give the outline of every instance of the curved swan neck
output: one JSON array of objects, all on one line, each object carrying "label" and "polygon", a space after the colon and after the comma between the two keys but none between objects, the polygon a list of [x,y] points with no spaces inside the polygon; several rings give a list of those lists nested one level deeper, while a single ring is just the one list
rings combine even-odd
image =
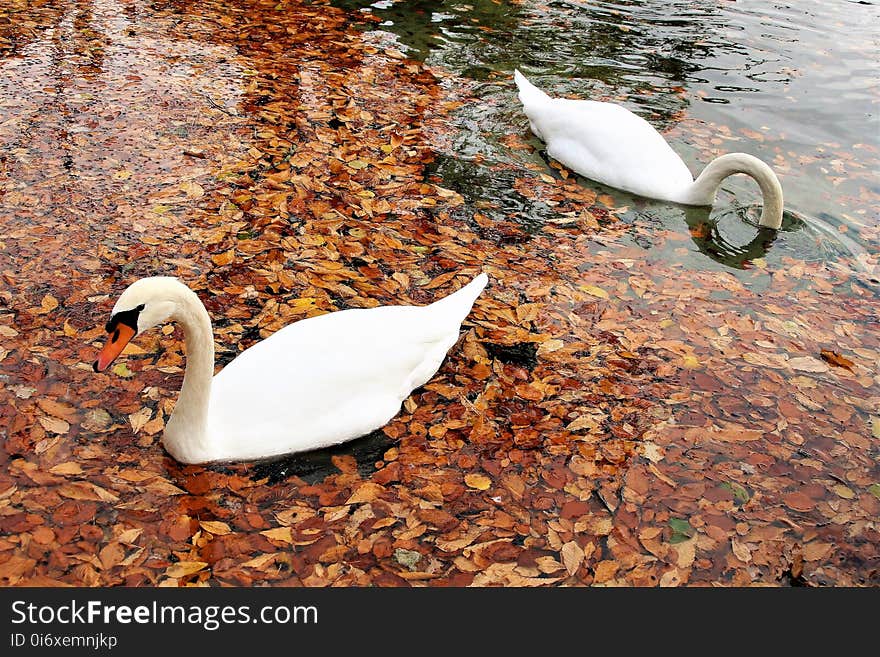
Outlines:
[{"label": "curved swan neck", "polygon": [[762,193],[762,214],[759,222],[761,226],[777,229],[781,226],[783,209],[783,193],[778,178],[768,165],[756,157],[743,153],[729,153],[716,158],[705,167],[688,191],[686,203],[697,205],[712,205],[721,182],[727,177],[739,173],[747,174],[756,181]]},{"label": "curved swan neck", "polygon": [[186,286],[181,286],[174,298],[176,309],[170,318],[181,323],[185,338],[186,364],[183,382],[175,408],[166,425],[163,441],[167,450],[177,459],[183,462],[193,462],[207,446],[207,420],[214,365],[214,349],[212,325],[206,309],[196,294]]}]

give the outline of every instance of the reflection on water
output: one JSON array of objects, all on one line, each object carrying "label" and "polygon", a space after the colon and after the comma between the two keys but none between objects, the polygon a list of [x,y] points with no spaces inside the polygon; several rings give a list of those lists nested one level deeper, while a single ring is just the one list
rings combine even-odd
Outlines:
[{"label": "reflection on water", "polygon": [[[741,236],[742,229],[755,231],[736,213],[729,213],[736,215],[734,222],[723,221],[724,217],[712,215],[709,208],[685,208],[685,217],[692,240],[700,252],[720,263],[738,269],[747,269],[753,267],[756,260],[765,258],[778,235],[778,231],[761,226],[757,226],[757,231],[752,238],[745,242]],[[783,226],[782,230],[791,230],[789,223],[789,227]]]},{"label": "reflection on water", "polygon": [[[553,95],[608,100],[623,103],[661,130],[695,175],[719,153],[745,150],[771,164],[782,180],[788,213],[804,218],[767,245],[769,259],[792,256],[803,260],[857,258],[854,271],[877,267],[864,253],[876,242],[880,212],[880,132],[873,89],[880,70],[873,27],[880,18],[880,6],[866,3],[800,2],[770,3],[753,0],[730,3],[645,0],[582,3],[570,1],[499,3],[490,0],[429,2],[334,0],[334,4],[377,18],[366,26],[395,33],[407,54],[471,80],[471,93],[480,101],[466,104],[457,114],[459,131],[434,171],[472,203],[500,199],[493,216],[534,227],[547,220],[548,210],[525,201],[511,189],[509,177],[498,173],[501,164],[523,166],[529,163],[522,151],[512,152],[501,140],[506,134],[528,134],[510,76],[516,67]],[[728,179],[714,211],[728,212],[723,204],[759,205],[759,191],[749,179],[739,176]],[[717,257],[738,252],[716,227],[709,231],[699,252]],[[610,193],[620,205],[639,206],[638,200],[582,179],[581,183]],[[832,231],[805,230],[815,219],[833,227]],[[735,268],[751,258],[732,254],[727,264]],[[687,231],[689,223],[679,223],[677,231]],[[531,138],[537,152],[544,145]]]}]

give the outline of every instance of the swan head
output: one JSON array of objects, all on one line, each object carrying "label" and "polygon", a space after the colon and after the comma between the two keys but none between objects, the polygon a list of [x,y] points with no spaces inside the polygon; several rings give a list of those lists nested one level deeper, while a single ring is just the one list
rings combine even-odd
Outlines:
[{"label": "swan head", "polygon": [[121,294],[112,311],[111,316],[106,325],[107,341],[93,365],[95,372],[104,371],[123,350],[132,338],[147,330],[172,318],[178,308],[178,303],[182,290],[189,292],[189,288],[174,277],[147,277],[134,282]]}]

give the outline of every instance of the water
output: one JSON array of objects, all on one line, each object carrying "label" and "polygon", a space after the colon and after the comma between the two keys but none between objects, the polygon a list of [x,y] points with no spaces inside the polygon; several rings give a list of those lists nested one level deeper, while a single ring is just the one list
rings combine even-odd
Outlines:
[{"label": "water", "polygon": [[741,175],[726,180],[712,213],[645,201],[582,179],[582,184],[612,195],[618,205],[630,207],[620,218],[631,224],[696,234],[687,259],[690,267],[740,270],[766,257],[772,265],[791,258],[864,272],[875,269],[880,199],[880,121],[877,114],[880,61],[877,56],[880,7],[875,3],[810,0],[796,3],[738,2],[546,2],[408,2],[337,0],[334,4],[378,18],[365,27],[394,33],[406,54],[457,75],[477,101],[466,104],[456,115],[458,131],[435,165],[435,172],[470,203],[490,202],[489,213],[536,228],[553,216],[553,209],[530,203],[511,188],[517,167],[541,164],[541,143],[532,137],[535,154],[512,150],[502,142],[505,135],[528,132],[510,77],[515,67],[553,95],[618,101],[653,123],[696,174],[716,154],[738,150],[754,154],[771,164],[780,176],[787,201],[783,231],[771,238],[757,228],[761,197],[754,183]]}]

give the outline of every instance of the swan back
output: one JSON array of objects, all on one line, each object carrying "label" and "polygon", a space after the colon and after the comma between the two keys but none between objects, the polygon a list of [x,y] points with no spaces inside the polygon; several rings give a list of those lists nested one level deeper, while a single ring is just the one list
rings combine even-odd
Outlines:
[{"label": "swan back", "polygon": [[681,191],[693,182],[693,177],[685,164],[664,139],[650,124],[621,105],[598,101],[552,98],[529,82],[523,75],[516,71],[515,77],[524,112],[529,119],[532,131],[546,143],[549,155],[574,171],[597,182],[645,196],[680,202]]},{"label": "swan back", "polygon": [[399,412],[402,401],[416,388],[427,382],[438,370],[449,349],[458,341],[460,326],[488,280],[483,273],[459,291],[427,306],[382,306],[366,309],[350,309],[310,318],[289,325],[241,353],[212,379],[207,432],[211,439],[210,454],[201,454],[201,460],[236,460],[257,458],[331,446],[362,435],[384,425]]}]

